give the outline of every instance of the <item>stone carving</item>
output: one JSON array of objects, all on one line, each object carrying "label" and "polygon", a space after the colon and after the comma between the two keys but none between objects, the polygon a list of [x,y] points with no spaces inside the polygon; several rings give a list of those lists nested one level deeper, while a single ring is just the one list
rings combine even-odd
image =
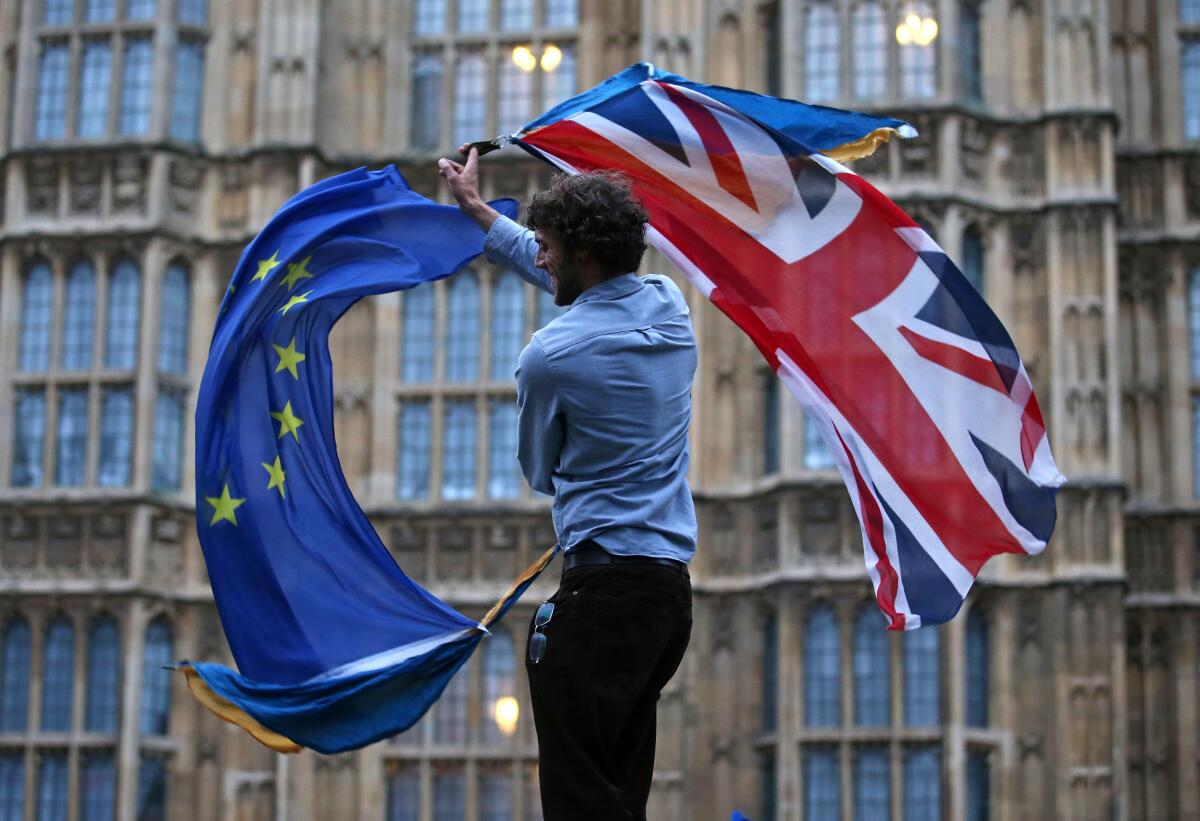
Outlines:
[{"label": "stone carving", "polygon": [[178,543],[182,540],[183,530],[182,522],[177,518],[169,515],[155,516],[152,522],[152,532],[154,540],[169,543]]},{"label": "stone carving", "polygon": [[1022,126],[1010,131],[1009,174],[1016,194],[1020,196],[1038,196],[1043,192],[1044,174],[1044,135],[1042,129],[1032,126]]},{"label": "stone carving", "polygon": [[1187,212],[1189,219],[1200,220],[1200,156],[1192,155],[1187,158],[1184,176],[1184,189]]},{"label": "stone carving", "polygon": [[199,163],[182,158],[176,158],[170,162],[168,175],[169,189],[169,201],[173,210],[181,215],[196,216],[202,187],[203,169]]},{"label": "stone carving", "polygon": [[112,201],[112,208],[115,213],[133,212],[144,213],[146,188],[145,183],[147,176],[147,161],[145,157],[120,152],[114,160],[112,175],[113,182]]},{"label": "stone carving", "polygon": [[919,137],[898,142],[902,173],[909,176],[926,176],[935,174],[937,169],[937,145],[938,131],[936,122],[932,117],[925,115],[915,115],[903,118],[919,131]]},{"label": "stone carving", "polygon": [[960,134],[960,167],[964,178],[977,182],[983,182],[986,178],[991,135],[985,125],[973,118],[965,118],[962,122]]},{"label": "stone carving", "polygon": [[3,537],[0,541],[0,571],[7,573],[14,571],[29,570],[35,567],[37,560],[37,550],[41,520],[30,516],[15,514],[4,518],[2,526]]},{"label": "stone carving", "polygon": [[831,557],[838,553],[840,545],[838,521],[838,504],[833,498],[820,497],[804,500],[801,504],[801,549],[805,555],[814,555],[822,557]]},{"label": "stone carving", "polygon": [[231,51],[235,53],[242,52],[249,52],[253,49],[257,35],[256,28],[251,25],[242,23],[232,27],[231,36]]},{"label": "stone carving", "polygon": [[732,649],[734,637],[734,614],[732,606],[722,599],[714,604],[712,614],[711,641],[712,653]]},{"label": "stone carving", "polygon": [[270,64],[270,69],[272,73],[288,73],[299,74],[305,72],[306,62],[302,56],[292,56],[290,57],[281,55],[273,58]]},{"label": "stone carving", "polygon": [[70,168],[70,207],[72,212],[80,214],[98,214],[100,210],[100,200],[102,177],[102,166],[92,158],[81,158],[72,162]]},{"label": "stone carving", "polygon": [[1038,219],[1028,214],[1013,218],[1010,224],[1010,245],[1013,261],[1014,274],[1018,275],[1034,273],[1041,269],[1044,256],[1044,237]]},{"label": "stone carving", "polygon": [[223,166],[221,170],[221,195],[218,207],[218,218],[222,228],[234,229],[244,225],[248,212],[248,196],[245,167],[241,164],[231,163]]},{"label": "stone carving", "polygon": [[126,567],[125,537],[126,533],[126,517],[122,514],[106,513],[94,517],[91,524],[91,541],[89,547],[89,565],[94,574],[102,576],[114,576],[124,574]]},{"label": "stone carving", "polygon": [[81,565],[83,533],[82,521],[75,516],[55,515],[48,520],[48,537],[46,543],[45,563],[47,567],[61,571],[79,570]]},{"label": "stone carving", "polygon": [[356,62],[362,62],[368,60],[378,61],[382,59],[384,48],[383,38],[361,35],[357,37],[347,37],[344,42],[344,47],[347,55]]},{"label": "stone carving", "polygon": [[710,559],[713,572],[720,575],[726,575],[736,573],[738,569],[738,542],[736,536],[736,523],[729,505],[720,504],[714,508],[711,515],[710,524],[712,534]]},{"label": "stone carving", "polygon": [[27,210],[32,214],[55,214],[58,210],[59,166],[53,158],[39,157],[30,159],[26,166]]},{"label": "stone carving", "polygon": [[756,509],[756,528],[754,543],[754,571],[759,572],[776,568],[778,561],[778,505],[773,499],[758,505]]}]

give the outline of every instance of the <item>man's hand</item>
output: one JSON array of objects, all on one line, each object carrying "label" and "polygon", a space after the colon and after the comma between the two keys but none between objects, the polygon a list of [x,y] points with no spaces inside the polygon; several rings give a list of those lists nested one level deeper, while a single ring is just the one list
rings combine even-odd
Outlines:
[{"label": "man's hand", "polygon": [[478,151],[474,148],[470,148],[466,163],[462,164],[443,158],[438,161],[439,172],[446,181],[461,210],[477,222],[484,231],[488,231],[500,215],[483,200],[479,190],[478,163]]}]

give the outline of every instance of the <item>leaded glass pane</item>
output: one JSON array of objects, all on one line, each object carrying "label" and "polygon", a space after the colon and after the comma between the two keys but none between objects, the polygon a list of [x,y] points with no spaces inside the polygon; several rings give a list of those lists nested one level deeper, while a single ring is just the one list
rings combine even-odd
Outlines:
[{"label": "leaded glass pane", "polygon": [[1179,0],[1179,19],[1181,23],[1188,24],[1200,24],[1200,0]]},{"label": "leaded glass pane", "polygon": [[402,407],[399,419],[396,490],[398,499],[419,499],[427,497],[429,490],[430,410],[427,402],[406,402]]},{"label": "leaded glass pane", "polygon": [[780,432],[778,377],[774,372],[768,371],[763,376],[762,407],[762,436],[763,450],[762,454],[764,475],[771,475],[779,472],[780,466],[779,450]]},{"label": "leaded glass pane", "polygon": [[984,252],[982,238],[978,229],[974,226],[968,226],[964,231],[962,253],[962,272],[964,276],[978,292],[982,293],[984,286]]},{"label": "leaded glass pane", "polygon": [[890,821],[891,813],[890,767],[887,747],[863,747],[856,752],[854,762],[854,821]]},{"label": "leaded glass pane", "polygon": [[14,429],[14,446],[11,483],[15,487],[37,487],[43,483],[43,451],[45,431],[45,397],[41,389],[19,389],[16,393]]},{"label": "leaded glass pane", "polygon": [[22,301],[19,366],[22,372],[43,372],[49,367],[53,304],[53,279],[50,267],[44,260],[38,260],[30,268],[24,282]]},{"label": "leaded glass pane", "polygon": [[68,785],[68,757],[65,751],[44,752],[39,754],[36,817],[37,821],[67,821],[69,802]]},{"label": "leaded glass pane", "polygon": [[126,19],[131,20],[152,20],[156,15],[156,0],[126,0]]},{"label": "leaded glass pane", "polygon": [[888,726],[891,720],[890,709],[890,661],[888,637],[877,609],[871,605],[866,605],[858,614],[855,624],[853,659],[855,713],[855,724],[859,726]]},{"label": "leaded glass pane", "polygon": [[544,26],[548,28],[572,28],[578,24],[578,0],[545,0]]},{"label": "leaded glass pane", "polygon": [[432,708],[433,740],[435,744],[464,744],[467,738],[469,669],[465,664],[451,678],[439,699]]},{"label": "leaded glass pane", "polygon": [[760,806],[762,821],[776,821],[777,763],[774,751],[767,751],[759,754],[758,758],[760,785]]},{"label": "leaded glass pane", "polygon": [[136,814],[137,821],[166,821],[166,762],[160,757],[143,754],[140,761],[138,775],[138,788]]},{"label": "leaded glass pane", "polygon": [[88,394],[86,389],[72,388],[59,391],[57,435],[56,484],[62,486],[76,486],[84,484],[86,480],[86,452],[88,429]]},{"label": "leaded glass pane", "polygon": [[940,633],[936,626],[930,626],[904,632],[904,722],[910,726],[922,726],[935,725],[940,722]]},{"label": "leaded glass pane", "polygon": [[531,119],[531,110],[533,99],[533,72],[524,70],[514,63],[509,50],[505,47],[498,58],[497,105],[497,131],[501,134],[511,134],[516,132]]},{"label": "leaded glass pane", "polygon": [[199,26],[203,26],[207,24],[207,0],[178,0],[178,6],[179,22]]},{"label": "leaded glass pane", "polygon": [[413,383],[429,382],[433,379],[435,330],[434,293],[433,288],[419,286],[404,293],[402,344],[402,381]]},{"label": "leaded glass pane", "polygon": [[853,26],[854,50],[852,55],[854,63],[854,96],[859,99],[873,99],[885,96],[887,91],[887,70],[888,30],[884,11],[878,2],[865,2],[856,6],[853,13]]},{"label": "leaded glass pane", "polygon": [[388,765],[390,771],[387,781],[387,821],[420,821],[421,799],[419,765],[414,762],[393,762]]},{"label": "leaded glass pane", "polygon": [[0,752],[0,819],[7,821],[21,821],[24,817],[25,780],[24,753],[19,747],[17,750]]},{"label": "leaded glass pane", "polygon": [[108,388],[104,390],[101,411],[100,459],[98,481],[101,486],[124,486],[129,485],[132,456],[134,448],[133,434],[134,414],[132,388]]},{"label": "leaded glass pane", "polygon": [[959,47],[960,71],[964,96],[968,101],[981,102],[983,98],[983,79],[981,61],[981,41],[980,12],[978,4],[982,0],[965,0],[959,4],[960,14]]},{"label": "leaded glass pane", "polygon": [[59,25],[70,24],[73,20],[74,4],[75,0],[43,0],[43,14],[42,21],[44,25]]},{"label": "leaded glass pane", "polygon": [[531,29],[533,25],[533,12],[534,4],[533,0],[501,0],[500,13],[500,29],[507,31],[515,31]]},{"label": "leaded glass pane", "polygon": [[484,768],[480,775],[477,818],[481,821],[512,821],[513,813],[513,782],[511,770],[501,765]]},{"label": "leaded glass pane", "polygon": [[835,748],[821,747],[808,747],[804,754],[804,801],[806,818],[812,821],[837,821],[841,816],[840,781],[837,752]]},{"label": "leaded glass pane", "polygon": [[75,133],[82,138],[104,137],[108,132],[107,121],[111,79],[111,45],[107,38],[85,40],[82,55],[82,66]]},{"label": "leaded glass pane", "polygon": [[447,0],[415,0],[413,8],[413,32],[417,35],[425,35],[440,34],[445,30],[446,4]]},{"label": "leaded glass pane", "polygon": [[813,102],[833,100],[839,96],[840,34],[836,8],[829,2],[814,2],[808,6],[805,21],[805,93],[807,101]]},{"label": "leaded glass pane", "polygon": [[172,672],[164,667],[175,663],[173,648],[173,635],[171,627],[161,618],[152,622],[146,629],[142,660],[142,680],[139,723],[139,732],[144,735],[167,735],[171,702]]},{"label": "leaded glass pane", "polygon": [[989,645],[988,626],[986,616],[976,608],[972,608],[967,618],[966,631],[965,674],[966,721],[969,726],[986,727],[988,723]]},{"label": "leaded glass pane", "polygon": [[457,28],[460,33],[479,32],[486,31],[489,27],[489,14],[490,0],[457,0]]},{"label": "leaded glass pane", "polygon": [[474,498],[475,492],[475,464],[476,430],[475,407],[473,400],[456,400],[446,402],[445,409],[443,438],[441,498],[445,500],[457,500]]},{"label": "leaded glass pane", "polygon": [[106,330],[105,367],[111,369],[131,370],[135,368],[137,359],[140,304],[140,279],[136,264],[130,258],[122,258],[114,266],[109,282]]},{"label": "leaded glass pane", "polygon": [[478,280],[474,274],[465,271],[453,278],[448,289],[448,305],[446,326],[443,331],[443,348],[446,356],[445,377],[449,382],[468,382],[477,380],[479,376],[480,326],[480,300]]},{"label": "leaded glass pane", "polygon": [[967,757],[966,820],[971,821],[990,821],[990,772],[988,752],[984,750],[969,750]]},{"label": "leaded glass pane", "polygon": [[487,71],[483,56],[478,53],[464,53],[458,59],[455,70],[456,75],[454,88],[456,96],[454,110],[453,137],[456,145],[486,138],[486,117],[488,94]]},{"label": "leaded glass pane", "polygon": [[47,42],[43,44],[41,52],[34,134],[35,139],[42,140],[61,139],[65,134],[66,116],[69,82],[68,74],[70,58],[67,44],[59,42]]},{"label": "leaded glass pane", "polygon": [[[442,60],[440,54],[420,54],[414,59],[413,72],[411,139],[415,148],[436,149],[441,142],[442,81],[443,77]],[[407,292],[410,294],[430,291],[426,288]]]},{"label": "leaded glass pane", "polygon": [[[552,71],[547,72],[543,70],[542,81],[542,108],[546,110],[576,94],[577,70],[576,50],[573,44],[564,44],[555,47],[559,48],[562,56],[558,66]],[[553,47],[548,44],[547,49]]]},{"label": "leaded glass pane", "polygon": [[805,724],[810,727],[835,726],[841,724],[840,683],[840,657],[837,624],[832,609],[823,605],[813,611],[806,622],[804,638],[805,696]]},{"label": "leaded glass pane", "polygon": [[181,488],[182,468],[184,398],[182,394],[172,391],[161,391],[156,398],[153,443],[152,485],[155,490],[167,490]]},{"label": "leaded glass pane", "polygon": [[[939,748],[935,745],[908,748],[906,752],[903,767],[904,798],[903,803],[903,821],[941,821],[940,771],[941,767]],[[922,628],[919,632],[929,628]]]},{"label": "leaded glass pane", "polygon": [[512,401],[492,401],[489,411],[489,440],[488,495],[492,498],[514,498],[518,496],[520,487],[519,466],[517,459],[517,422],[518,416],[516,403]]},{"label": "leaded glass pane", "polygon": [[774,732],[777,726],[778,693],[778,630],[777,617],[773,611],[764,620],[762,639],[762,729],[766,732]]},{"label": "leaded glass pane", "polygon": [[186,375],[188,364],[188,343],[190,308],[190,285],[188,271],[179,263],[174,263],[167,268],[163,278],[159,324],[158,372]]},{"label": "leaded glass pane", "polygon": [[461,765],[441,764],[434,764],[433,781],[433,821],[461,821],[467,817],[465,774]]},{"label": "leaded glass pane", "polygon": [[[483,687],[483,742],[493,744],[502,743],[511,739],[516,730],[516,724],[511,721],[512,715],[510,709],[516,698],[516,651],[512,635],[500,627],[487,640],[484,648],[482,665]],[[511,796],[506,793],[505,804],[511,806]]]},{"label": "leaded glass pane", "polygon": [[79,798],[79,821],[113,821],[115,817],[116,789],[116,775],[113,754],[107,751],[87,753],[84,758],[80,775],[81,787]]},{"label": "leaded glass pane", "polygon": [[175,56],[175,70],[172,97],[170,132],[172,137],[186,141],[199,141],[200,131],[204,73],[204,43],[188,38],[180,38]]},{"label": "leaded glass pane", "polygon": [[772,96],[783,96],[784,91],[783,74],[783,28],[779,0],[775,0],[761,6],[763,42],[763,63],[765,92]]},{"label": "leaded glass pane", "polygon": [[75,649],[75,638],[73,625],[64,617],[59,617],[50,623],[46,634],[43,652],[41,720],[39,725],[43,731],[68,731],[72,729],[72,717]]},{"label": "leaded glass pane", "polygon": [[65,313],[63,322],[60,361],[63,370],[72,371],[89,370],[92,366],[92,347],[94,335],[95,303],[95,276],[91,264],[86,261],[79,261],[73,264],[67,281]]},{"label": "leaded glass pane", "polygon": [[1196,268],[1191,272],[1188,282],[1188,300],[1190,367],[1191,375],[1194,380],[1200,380],[1200,268]]},{"label": "leaded glass pane", "polygon": [[[902,97],[925,98],[933,97],[936,93],[936,48],[939,41],[935,39],[931,44],[921,45],[915,42],[899,46],[900,58],[900,92]],[[906,13],[917,14],[922,18],[933,17],[933,12],[929,3],[919,0],[906,7]]]},{"label": "leaded glass pane", "polygon": [[116,732],[118,727],[120,692],[120,668],[121,664],[118,629],[115,620],[107,616],[100,616],[93,621],[89,631],[87,661],[87,684],[85,718],[85,729],[92,732]]},{"label": "leaded glass pane", "polygon": [[1200,40],[1186,40],[1181,45],[1181,86],[1184,138],[1190,140],[1200,140]]},{"label": "leaded glass pane", "polygon": [[19,617],[8,620],[4,630],[0,674],[0,732],[23,732],[27,728],[30,691],[31,661],[31,631],[27,621]]},{"label": "leaded glass pane", "polygon": [[149,36],[126,37],[124,45],[121,97],[118,130],[122,136],[146,134],[149,130],[152,105],[153,75],[154,56],[152,40]]},{"label": "leaded glass pane", "polygon": [[491,316],[491,379],[512,381],[517,360],[524,341],[524,289],[520,276],[511,272],[501,272],[495,280],[492,293]]},{"label": "leaded glass pane", "polygon": [[1194,495],[1200,498],[1200,396],[1192,395],[1192,433],[1193,463]]}]

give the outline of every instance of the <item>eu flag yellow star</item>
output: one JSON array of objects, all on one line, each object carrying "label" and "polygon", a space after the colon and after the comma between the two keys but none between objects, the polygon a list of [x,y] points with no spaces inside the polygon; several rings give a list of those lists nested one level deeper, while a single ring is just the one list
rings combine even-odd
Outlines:
[{"label": "eu flag yellow star", "polygon": [[267,490],[277,488],[282,499],[286,497],[284,488],[285,472],[281,466],[280,458],[277,454],[273,464],[264,462],[261,463],[262,467],[268,472],[269,480]]},{"label": "eu flag yellow star", "polygon": [[215,525],[221,521],[228,521],[237,527],[237,521],[234,511],[245,503],[245,498],[231,497],[227,482],[225,483],[220,497],[205,497],[207,502],[213,506],[214,510],[209,526]]},{"label": "eu flag yellow star", "polygon": [[277,267],[279,263],[278,256],[278,248],[269,258],[258,261],[258,269],[255,275],[252,277],[251,282],[262,279],[265,280],[274,267]]},{"label": "eu flag yellow star", "polygon": [[273,343],[271,343],[276,353],[279,357],[279,361],[275,370],[275,374],[286,369],[294,378],[298,380],[298,374],[296,366],[305,360],[306,356],[301,352],[295,351],[295,337],[294,335],[286,348]]},{"label": "eu flag yellow star", "polygon": [[270,415],[280,423],[280,428],[278,438],[284,437],[286,433],[291,433],[298,443],[298,428],[305,423],[294,414],[289,400],[281,412],[271,412]]},{"label": "eu flag yellow star", "polygon": [[292,296],[289,300],[280,310],[281,314],[286,315],[289,309],[302,303],[308,302],[307,297],[312,293],[312,289],[302,294]]},{"label": "eu flag yellow star", "polygon": [[300,280],[306,278],[311,278],[315,275],[308,271],[306,267],[312,257],[310,255],[298,263],[288,263],[288,272],[281,282],[281,286],[289,290]]}]

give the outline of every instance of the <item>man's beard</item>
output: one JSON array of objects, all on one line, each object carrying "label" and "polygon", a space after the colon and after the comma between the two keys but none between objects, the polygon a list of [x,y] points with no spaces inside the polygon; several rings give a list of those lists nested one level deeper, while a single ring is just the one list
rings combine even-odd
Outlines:
[{"label": "man's beard", "polygon": [[581,285],[575,271],[568,269],[565,263],[554,274],[556,285],[554,296],[554,302],[556,306],[563,307],[570,305],[582,292]]}]

